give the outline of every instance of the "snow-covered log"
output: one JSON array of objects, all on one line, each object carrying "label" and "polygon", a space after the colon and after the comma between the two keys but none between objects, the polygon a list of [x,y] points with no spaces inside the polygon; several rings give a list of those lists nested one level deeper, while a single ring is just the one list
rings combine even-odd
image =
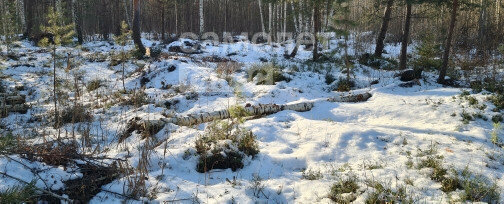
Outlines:
[{"label": "snow-covered log", "polygon": [[[217,111],[205,113],[189,115],[184,117],[164,118],[160,120],[166,123],[172,123],[181,126],[189,126],[209,122],[216,120],[226,119],[230,118],[230,114],[229,110],[220,110],[222,111]],[[267,104],[260,104],[260,105],[244,107],[244,108],[250,116],[260,116],[273,114],[285,110],[291,110],[301,112],[308,111],[313,108],[314,104],[310,102],[305,103],[291,104],[287,105]]]},{"label": "snow-covered log", "polygon": [[[310,111],[314,107],[314,103],[310,102],[302,102],[304,103],[290,104],[286,105],[270,104],[261,104],[253,106],[248,105],[244,108],[251,117],[255,117],[273,114],[285,110],[290,110],[300,112]],[[190,126],[213,121],[218,120],[226,119],[230,118],[230,114],[228,110],[222,110],[218,111],[189,115],[184,117],[163,118],[160,120],[164,123],[172,123],[181,126]],[[364,93],[362,94],[350,95],[331,98],[327,99],[327,101],[334,102],[341,102],[350,103],[363,102],[367,100],[373,96],[369,93]]]},{"label": "snow-covered log", "polygon": [[372,94],[368,93],[362,93],[364,94],[349,95],[345,96],[342,96],[326,99],[330,102],[339,102],[354,103],[367,101],[368,99],[372,97]]},{"label": "snow-covered log", "polygon": [[24,104],[25,102],[25,98],[27,98],[23,95],[10,95],[4,94],[6,95],[0,95],[0,104],[12,105],[17,104]]},{"label": "snow-covered log", "polygon": [[0,116],[4,116],[8,114],[9,112],[13,112],[26,113],[29,107],[23,104],[10,105],[0,104]]},{"label": "snow-covered log", "polygon": [[[227,109],[225,110],[197,114],[193,114],[182,117],[162,118],[158,120],[146,120],[142,121],[143,127],[163,127],[164,125],[169,123],[181,126],[190,126],[210,122],[217,120],[221,120],[231,118],[230,113]],[[284,105],[272,104],[261,104],[253,106],[247,104],[244,108],[248,115],[250,115],[244,119],[251,119],[255,118],[280,112],[280,111],[289,110],[300,112],[310,111],[314,106],[314,102],[304,102],[300,103]],[[369,93],[363,93],[365,94],[350,95],[331,98],[328,98],[327,101],[334,102],[353,102],[353,103],[366,101],[373,96]],[[121,139],[121,141],[128,137],[133,130],[127,130]],[[162,144],[167,138],[157,140],[160,141],[151,147],[152,149]],[[131,120],[140,120],[140,118],[135,118]]]}]

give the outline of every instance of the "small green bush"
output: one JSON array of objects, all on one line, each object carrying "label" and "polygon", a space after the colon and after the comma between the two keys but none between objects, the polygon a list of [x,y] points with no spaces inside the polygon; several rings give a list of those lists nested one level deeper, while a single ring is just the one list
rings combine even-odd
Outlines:
[{"label": "small green bush", "polygon": [[93,79],[95,80],[91,80],[86,86],[86,89],[90,92],[96,90],[102,86],[102,81],[99,79]]},{"label": "small green bush", "polygon": [[478,202],[497,203],[500,197],[500,193],[499,189],[496,184],[493,183],[483,176],[481,175],[474,175],[466,168],[461,172],[460,177],[460,184],[464,190],[461,196],[461,200],[464,201]]},{"label": "small green bush", "polygon": [[204,133],[195,142],[195,148],[198,155],[200,155],[196,170],[201,173],[214,169],[225,169],[230,168],[234,171],[243,167],[242,159],[246,156],[251,156],[253,159],[259,152],[259,148],[254,134],[250,131],[244,128],[240,128],[240,124],[244,121],[243,119],[247,114],[244,108],[239,106],[231,108],[229,110],[232,120],[230,121],[216,121],[209,124]]},{"label": "small green bush", "polygon": [[431,34],[428,34],[421,37],[420,45],[415,48],[415,52],[418,57],[412,60],[412,64],[415,69],[432,70],[439,70],[442,64],[442,60],[438,57],[441,56],[441,45],[436,41],[435,36]]},{"label": "small green bush", "polygon": [[334,91],[343,92],[347,92],[351,90],[351,89],[355,87],[355,82],[351,80],[348,80],[344,78],[340,78],[335,87]]},{"label": "small green bush", "polygon": [[374,189],[374,191],[369,194],[365,201],[366,204],[389,203],[414,203],[414,201],[411,195],[409,195],[405,186],[400,186],[395,190],[391,189],[389,185],[385,185],[375,181],[368,180],[366,183],[368,186]]},{"label": "small green bush", "polygon": [[496,107],[496,109],[500,111],[500,110],[504,109],[504,95],[502,94],[495,94],[493,95],[488,97],[488,100],[493,103]]},{"label": "small green bush", "polygon": [[254,65],[249,69],[248,74],[248,81],[253,81],[255,78],[257,81],[257,85],[273,85],[277,82],[284,81],[289,81],[290,79],[284,76],[282,72],[282,67],[272,63],[264,63],[262,64],[258,64]]},{"label": "small green bush", "polygon": [[322,178],[323,178],[323,176],[321,172],[320,171],[308,170],[304,170],[302,174],[302,178],[308,180],[318,180]]},{"label": "small green bush", "polygon": [[355,194],[359,188],[359,186],[357,182],[357,177],[355,176],[349,176],[348,178],[341,180],[340,180],[332,186],[328,196],[331,200],[337,203],[349,203],[353,202],[356,198],[357,197]]},{"label": "small green bush", "polygon": [[366,53],[358,57],[358,62],[363,65],[371,67],[375,69],[389,70],[393,70],[397,68],[398,64],[399,63],[395,60],[391,58],[379,57],[375,57],[374,55],[367,53]]},{"label": "small green bush", "polygon": [[471,120],[472,122],[474,119],[472,115],[466,112],[465,111],[465,110],[460,114],[462,118],[462,122],[465,124],[469,124]]},{"label": "small green bush", "polygon": [[91,111],[87,110],[85,106],[77,104],[71,107],[63,109],[61,115],[61,121],[62,125],[65,124],[70,123],[91,122],[93,119],[93,115],[89,112]]},{"label": "small green bush", "polygon": [[0,192],[0,203],[36,203],[36,197],[39,197],[36,193],[35,182],[32,182],[27,185],[23,186],[17,186],[9,188],[3,192]]},{"label": "small green bush", "polygon": [[492,116],[492,122],[495,123],[499,123],[504,121],[504,119],[502,115],[501,114],[497,114],[497,115]]},{"label": "small green bush", "polygon": [[10,152],[15,149],[18,145],[18,141],[16,137],[11,134],[10,132],[5,135],[0,135],[0,152]]},{"label": "small green bush", "polygon": [[335,78],[332,74],[328,73],[326,73],[325,78],[325,83],[328,85],[332,84],[336,79]]}]

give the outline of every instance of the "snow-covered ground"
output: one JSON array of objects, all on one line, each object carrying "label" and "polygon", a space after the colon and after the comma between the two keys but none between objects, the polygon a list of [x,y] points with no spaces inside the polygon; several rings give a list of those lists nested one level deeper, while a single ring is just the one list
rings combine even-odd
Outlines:
[{"label": "snow-covered ground", "polygon": [[[352,70],[358,87],[352,93],[370,92],[374,95],[369,101],[360,103],[332,103],[324,99],[343,94],[329,90],[331,86],[325,83],[325,76],[328,71],[337,79],[346,75],[336,63],[326,63],[321,66],[303,62],[311,57],[310,51],[302,49],[294,60],[283,60],[284,47],[244,43],[214,45],[203,45],[203,53],[194,55],[166,55],[158,61],[140,60],[126,63],[126,89],[137,91],[141,89],[142,78],[149,78],[144,91],[152,102],[137,108],[112,102],[127,95],[116,94],[122,89],[122,65],[109,66],[109,51],[119,52],[122,48],[101,42],[83,44],[82,49],[59,48],[58,53],[63,56],[70,51],[74,65],[71,70],[59,69],[57,73],[59,80],[72,84],[76,74],[82,75],[81,94],[77,101],[90,107],[94,118],[91,123],[65,124],[61,136],[71,138],[72,129],[78,126],[75,136],[80,143],[85,128],[92,139],[92,145],[85,149],[89,152],[99,148],[97,155],[127,160],[134,168],[138,165],[140,157],[139,148],[146,142],[136,133],[118,145],[118,135],[125,130],[127,122],[136,116],[149,121],[167,115],[183,115],[227,109],[233,105],[314,102],[316,107],[306,112],[284,111],[257,119],[245,121],[244,125],[256,135],[260,152],[256,158],[246,157],[243,168],[234,172],[229,169],[198,173],[196,169],[195,140],[204,132],[205,126],[183,127],[168,124],[155,138],[168,138],[166,153],[164,143],[150,152],[147,180],[147,189],[155,194],[150,202],[172,201],[178,203],[331,203],[328,197],[332,184],[350,176],[357,176],[359,187],[355,203],[363,203],[374,190],[365,184],[368,180],[377,181],[394,190],[405,186],[409,197],[420,203],[447,203],[457,198],[462,192],[458,190],[447,194],[440,190],[442,184],[429,178],[430,169],[409,168],[408,162],[412,161],[415,166],[427,157],[423,152],[434,149],[434,154],[443,157],[442,164],[445,168],[460,171],[467,169],[476,175],[482,175],[499,187],[498,193],[504,196],[504,150],[490,142],[493,126],[490,118],[498,113],[491,111],[494,107],[486,98],[485,94],[472,94],[482,106],[472,105],[461,95],[462,89],[443,87],[435,83],[435,73],[424,73],[425,79],[420,81],[421,85],[408,88],[399,87],[400,82],[393,71],[377,70],[358,64]],[[51,127],[52,93],[52,67],[50,54],[24,41],[14,52],[27,54],[19,60],[0,61],[5,85],[12,90],[15,86],[24,85],[21,94],[26,94],[31,108],[26,114],[13,113],[1,120],[2,128],[36,143],[56,138],[56,131]],[[63,181],[82,176],[77,168],[55,167],[10,155],[17,160],[0,157],[0,171],[27,181],[35,180],[38,188],[64,189]],[[284,66],[284,71],[292,80],[271,85],[260,85],[247,81],[247,69],[262,61],[273,61]],[[242,70],[231,76],[241,86],[231,86],[215,72],[217,64],[204,60],[212,56],[227,58],[242,63]],[[124,193],[127,179],[119,178],[101,188],[105,189],[92,199],[91,203],[110,202],[119,203],[126,198],[109,192]],[[489,120],[476,119],[467,124],[462,123],[462,112],[484,114]],[[21,183],[8,177],[0,176],[0,191]],[[70,98],[68,104],[73,104],[75,93],[72,85],[62,85],[61,90]],[[93,91],[87,91],[84,85],[98,78],[104,85]],[[397,57],[399,48],[394,46],[387,46],[387,57]],[[105,55],[106,61],[89,61],[92,55]],[[170,109],[165,109],[163,103],[172,100],[180,101]],[[317,179],[306,179],[307,172],[315,172]],[[39,176],[27,167],[39,169]],[[147,47],[156,43],[145,40]],[[162,52],[169,53],[166,45]],[[67,67],[64,59],[61,67]],[[26,166],[14,161],[23,161]],[[376,79],[379,83],[371,86]]]}]

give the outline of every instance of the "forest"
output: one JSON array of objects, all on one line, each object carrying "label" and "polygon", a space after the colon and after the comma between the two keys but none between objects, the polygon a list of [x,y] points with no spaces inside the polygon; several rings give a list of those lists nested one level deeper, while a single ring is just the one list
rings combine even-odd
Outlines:
[{"label": "forest", "polygon": [[504,203],[504,73],[504,0],[0,0],[0,203],[363,203],[367,204],[402,203]]}]

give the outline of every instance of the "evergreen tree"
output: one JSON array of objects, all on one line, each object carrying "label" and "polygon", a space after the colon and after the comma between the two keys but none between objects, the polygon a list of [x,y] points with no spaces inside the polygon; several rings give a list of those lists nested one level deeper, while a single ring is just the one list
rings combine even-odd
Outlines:
[{"label": "evergreen tree", "polygon": [[2,24],[3,43],[6,45],[7,51],[7,55],[8,55],[12,54],[10,52],[12,47],[12,43],[17,40],[17,33],[20,26],[19,18],[16,14],[16,8],[13,1],[3,1],[1,4],[3,12],[0,15],[0,17]]},{"label": "evergreen tree", "polygon": [[350,34],[349,29],[356,26],[356,23],[350,19],[349,14],[350,16],[350,4],[351,0],[336,0],[334,5],[335,10],[333,18],[332,30],[336,33],[336,35],[340,36],[344,38],[344,42],[343,46],[344,50],[344,55],[343,55],[347,76],[347,80],[346,78],[347,83],[350,83],[350,69],[353,67],[349,59],[348,50],[348,42]]},{"label": "evergreen tree", "polygon": [[119,45],[121,46],[121,51],[120,56],[121,54],[122,73],[122,77],[123,91],[126,92],[125,83],[125,66],[124,64],[127,59],[128,58],[127,53],[124,48],[127,44],[130,39],[131,35],[131,30],[129,30],[127,23],[124,21],[122,21],[121,24],[121,35],[117,36],[114,37],[115,42]]},{"label": "evergreen tree", "polygon": [[75,35],[74,24],[65,25],[61,22],[66,22],[61,11],[56,11],[54,8],[50,7],[47,14],[47,26],[42,26],[41,31],[49,34],[52,36],[51,39],[46,37],[42,39],[39,43],[40,46],[51,47],[52,51],[53,67],[53,96],[55,112],[55,122],[54,127],[60,127],[59,115],[57,105],[57,77],[56,73],[57,65],[56,61],[57,59],[56,50],[57,46],[66,45],[72,43],[73,36]]}]

